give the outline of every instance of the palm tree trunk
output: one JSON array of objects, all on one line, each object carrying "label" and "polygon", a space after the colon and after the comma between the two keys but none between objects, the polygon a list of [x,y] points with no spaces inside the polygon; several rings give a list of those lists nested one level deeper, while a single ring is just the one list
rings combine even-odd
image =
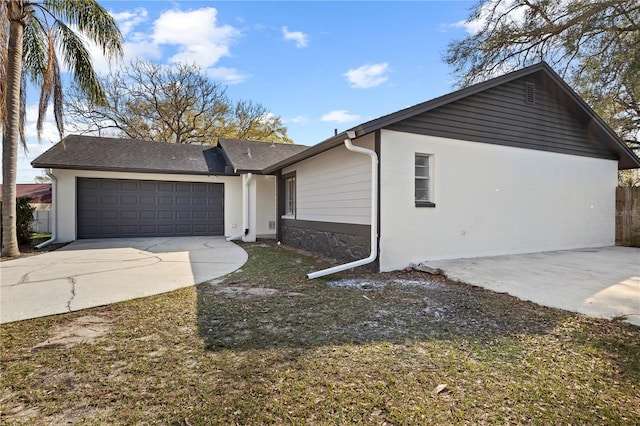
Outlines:
[{"label": "palm tree trunk", "polygon": [[18,5],[9,2],[9,11],[10,25],[7,66],[6,109],[7,122],[4,127],[2,144],[3,188],[2,219],[2,256],[16,257],[20,254],[17,240],[16,221],[16,180],[18,147],[20,139],[20,90],[22,74],[22,61],[24,24],[19,20],[13,19],[12,12],[20,13]]}]

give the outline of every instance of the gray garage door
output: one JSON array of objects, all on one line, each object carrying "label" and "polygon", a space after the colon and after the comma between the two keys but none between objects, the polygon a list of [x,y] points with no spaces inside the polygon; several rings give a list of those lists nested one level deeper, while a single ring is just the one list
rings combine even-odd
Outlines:
[{"label": "gray garage door", "polygon": [[78,238],[107,238],[130,237],[176,236],[224,235],[224,188],[222,184],[187,182],[78,178],[77,185],[77,202]]}]

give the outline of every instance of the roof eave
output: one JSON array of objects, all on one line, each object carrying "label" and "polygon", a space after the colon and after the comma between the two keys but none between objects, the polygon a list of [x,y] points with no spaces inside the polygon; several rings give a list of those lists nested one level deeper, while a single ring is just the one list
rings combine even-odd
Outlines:
[{"label": "roof eave", "polygon": [[142,169],[119,167],[109,167],[80,165],[66,165],[43,163],[36,163],[35,161],[31,163],[33,168],[48,168],[53,169],[76,170],[102,171],[113,172],[147,173],[174,174],[208,176],[231,176],[227,173],[217,173],[209,171],[193,171],[177,170],[155,169]]},{"label": "roof eave", "polygon": [[[294,155],[267,167],[261,171],[265,174],[271,174],[287,166],[311,157],[342,144],[347,136],[345,131],[308,148]],[[361,130],[356,133],[357,137],[367,134]]]}]

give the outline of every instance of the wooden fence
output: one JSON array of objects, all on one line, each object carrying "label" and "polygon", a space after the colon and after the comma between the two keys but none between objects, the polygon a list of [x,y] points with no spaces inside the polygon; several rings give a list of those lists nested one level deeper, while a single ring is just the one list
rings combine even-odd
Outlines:
[{"label": "wooden fence", "polygon": [[618,187],[616,190],[616,245],[638,247],[640,247],[640,187]]}]

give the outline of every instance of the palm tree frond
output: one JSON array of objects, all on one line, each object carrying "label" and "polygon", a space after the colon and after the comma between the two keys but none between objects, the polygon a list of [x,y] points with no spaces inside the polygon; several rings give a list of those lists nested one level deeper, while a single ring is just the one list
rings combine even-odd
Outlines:
[{"label": "palm tree frond", "polygon": [[47,62],[42,76],[41,91],[38,114],[37,125],[38,137],[40,137],[49,103],[53,95],[54,107],[54,113],[56,124],[62,140],[63,136],[63,122],[61,117],[62,111],[62,94],[60,72],[53,35],[50,30],[47,37],[48,45]]},{"label": "palm tree frond", "polygon": [[43,2],[43,7],[50,11],[57,20],[64,20],[67,24],[77,27],[79,31],[85,35],[92,41],[101,47],[103,55],[109,59],[120,59],[123,55],[123,38],[115,20],[107,11],[94,0],[47,0]]},{"label": "palm tree frond", "polygon": [[46,68],[47,62],[48,47],[47,42],[47,34],[40,22],[36,19],[30,19],[25,23],[23,38],[23,72],[27,73],[31,79],[32,83],[37,86],[42,83],[42,78]]},{"label": "palm tree frond", "polygon": [[53,26],[54,36],[57,46],[63,55],[66,65],[68,66],[80,88],[88,97],[91,102],[101,105],[106,102],[106,96],[97,75],[92,66],[91,56],[84,44],[82,40],[77,34],[61,21],[56,21]]}]

